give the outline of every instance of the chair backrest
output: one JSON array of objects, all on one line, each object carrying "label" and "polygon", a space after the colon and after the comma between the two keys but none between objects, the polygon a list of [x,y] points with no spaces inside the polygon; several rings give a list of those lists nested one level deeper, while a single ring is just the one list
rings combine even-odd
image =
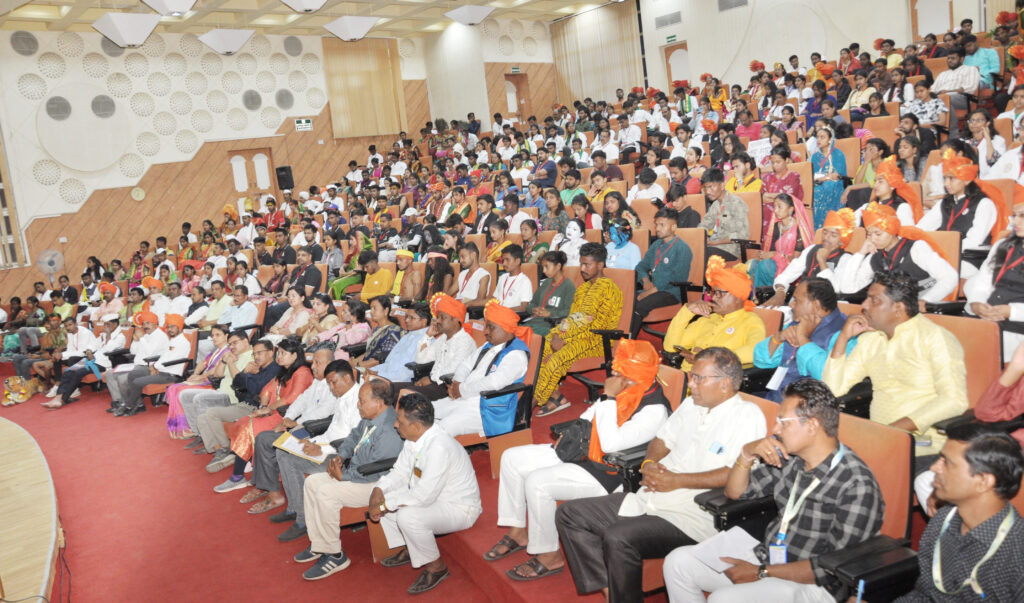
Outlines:
[{"label": "chair backrest", "polygon": [[[689,247],[693,256],[687,281],[688,280],[692,286],[703,288],[705,279],[706,261],[706,243],[707,235],[705,230],[701,228],[677,228],[675,232],[677,236],[685,242]],[[694,295],[699,299],[700,293],[695,291]]]},{"label": "chair backrest", "polygon": [[492,262],[481,263],[481,267],[488,271],[490,276],[487,295],[489,296],[493,295],[497,282],[497,264]]},{"label": "chair backrest", "polygon": [[622,293],[622,308],[619,323],[615,328],[628,334],[632,315],[635,296],[636,278],[636,270],[606,268],[603,274],[609,278],[618,286]]},{"label": "chair backrest", "polygon": [[741,198],[747,206],[748,228],[748,239],[760,242],[762,227],[762,218],[763,204],[760,192],[740,192],[735,194]]},{"label": "chair backrest", "polygon": [[661,365],[658,371],[657,379],[662,386],[664,394],[670,403],[673,412],[677,409],[685,395],[686,383],[686,376],[684,372],[677,368]]},{"label": "chair backrest", "polygon": [[328,278],[328,266],[322,263],[320,264],[314,264],[321,274],[321,282],[320,291],[327,292]]},{"label": "chair backrest", "polygon": [[964,352],[968,405],[973,408],[987,388],[999,377],[1001,370],[1001,338],[999,326],[994,322],[981,320],[971,317],[929,314],[927,318],[951,332],[962,346]]},{"label": "chair backrest", "polygon": [[635,167],[633,163],[628,163],[626,164],[619,164],[619,167],[623,174],[624,179],[628,186],[628,187],[632,187],[635,183]]},{"label": "chair backrest", "polygon": [[698,193],[696,194],[688,194],[684,195],[684,200],[687,206],[695,210],[702,218],[706,215],[707,207],[706,196],[702,193]]},{"label": "chair backrest", "polygon": [[274,274],[273,265],[262,265],[257,268],[256,277],[262,286],[268,282],[272,278]]},{"label": "chair backrest", "polygon": [[901,102],[897,101],[884,102],[885,109],[888,114],[892,116],[900,116],[900,108]]},{"label": "chair backrest", "polygon": [[[932,231],[929,234],[946,255],[949,259],[952,266],[959,276],[960,268],[961,246],[960,241],[961,237],[961,233],[957,231]],[[959,284],[950,295],[944,301],[956,301],[959,287]]]},{"label": "chair backrest", "polygon": [[628,192],[630,186],[623,180],[616,180],[614,181],[608,181],[607,184],[609,188],[620,193],[625,198]]},{"label": "chair backrest", "polygon": [[805,156],[805,161],[791,164],[789,167],[799,175],[804,193],[803,203],[808,207],[812,207],[813,195],[813,169],[810,161]]},{"label": "chair backrest", "polygon": [[486,239],[486,235],[482,233],[477,234],[469,234],[464,237],[464,242],[468,243],[473,242],[479,250],[479,254],[481,261],[486,253],[487,246]]},{"label": "chair backrest", "polygon": [[[1004,201],[1010,213],[1012,214],[1016,186],[1016,182],[1012,179],[992,179],[987,181],[996,187],[1002,192]],[[1012,138],[1008,138],[1007,141],[1012,140]]]},{"label": "chair backrest", "polygon": [[636,213],[640,220],[641,227],[653,232],[654,228],[654,217],[658,209],[650,200],[644,199],[635,199],[630,207]]},{"label": "chair backrest", "polygon": [[642,227],[641,229],[634,230],[632,240],[638,247],[641,255],[641,257],[645,254],[649,247],[650,243],[651,231]]},{"label": "chair backrest", "polygon": [[[535,385],[539,374],[544,340],[539,334],[533,333],[528,345],[530,351],[528,365],[524,381],[526,385]],[[532,397],[520,393],[513,430],[528,429],[531,424],[534,404]]]},{"label": "chair backrest", "polygon": [[845,159],[847,170],[847,175],[852,177],[856,173],[859,168],[861,160],[861,152],[860,141],[857,137],[840,139],[836,142],[836,146],[843,154]]},{"label": "chair backrest", "polygon": [[603,245],[602,234],[603,233],[602,229],[586,229],[584,235],[585,240],[589,242],[598,243]]},{"label": "chair backrest", "polygon": [[933,77],[937,77],[941,73],[948,70],[948,65],[946,57],[938,58],[924,59],[924,66],[932,73]]},{"label": "chair backrest", "polygon": [[[893,147],[898,137],[895,133],[899,120],[898,114],[896,115],[869,117],[864,120],[863,128],[871,131],[874,136],[883,140],[891,147]],[[849,166],[847,166],[849,176]]]},{"label": "chair backrest", "polygon": [[742,399],[757,404],[761,409],[766,421],[767,433],[771,434],[774,429],[780,406],[778,403],[743,392],[739,392]]},{"label": "chair backrest", "polygon": [[781,328],[784,317],[783,313],[777,310],[759,307],[755,307],[753,310],[755,314],[761,318],[765,326],[766,332],[766,336],[770,337],[778,333]]},{"label": "chair backrest", "polygon": [[942,151],[938,149],[930,151],[926,160],[925,168],[924,172],[927,173],[930,169],[933,166],[941,163],[942,159]]},{"label": "chair backrest", "polygon": [[1009,118],[994,119],[994,127],[996,131],[1006,142],[1008,145],[1013,139],[1013,120]]},{"label": "chair backrest", "polygon": [[483,345],[486,341],[486,337],[483,320],[471,320],[467,322],[470,326],[470,334],[478,347]]},{"label": "chair backrest", "polygon": [[522,272],[531,280],[532,288],[535,292],[539,285],[539,281],[544,278],[539,266],[537,263],[523,263],[521,266]]}]

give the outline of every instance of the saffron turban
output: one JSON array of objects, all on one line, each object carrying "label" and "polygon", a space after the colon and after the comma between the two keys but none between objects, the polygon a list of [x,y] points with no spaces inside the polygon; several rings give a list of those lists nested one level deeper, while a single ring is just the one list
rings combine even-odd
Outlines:
[{"label": "saffron turban", "polygon": [[484,316],[485,320],[494,324],[528,344],[532,329],[528,327],[523,327],[519,325],[519,318],[518,314],[509,308],[503,306],[495,299],[490,299],[486,305],[484,311]]},{"label": "saffron turban", "polygon": [[[620,341],[614,352],[612,367],[614,371],[635,382],[615,396],[617,414],[616,419],[619,426],[623,425],[633,414],[641,402],[645,393],[651,388],[657,375],[660,362],[659,354],[651,343],[645,340],[636,340],[626,339]],[[595,422],[592,428],[588,457],[597,462],[603,462],[603,451]]]},{"label": "saffron turban", "polygon": [[112,295],[116,295],[118,288],[117,286],[111,283],[104,282],[98,285],[98,288],[101,294],[108,292],[112,294]]},{"label": "saffron turban", "polygon": [[155,288],[163,289],[163,283],[159,279],[152,277],[145,277],[141,283],[143,287],[147,290]]},{"label": "saffron turban", "polygon": [[890,234],[907,239],[924,241],[948,263],[952,263],[940,246],[924,231],[914,226],[902,226],[895,209],[889,206],[880,205],[876,202],[870,202],[862,212],[862,218],[865,228],[876,227]]},{"label": "saffron turban", "polygon": [[704,119],[701,121],[701,125],[705,132],[709,134],[715,133],[718,129],[717,123],[712,120],[708,119]]},{"label": "saffron turban", "polygon": [[430,300],[430,308],[433,315],[436,318],[438,314],[442,312],[451,316],[461,323],[465,321],[466,315],[466,307],[463,303],[448,295],[443,293],[437,293]]},{"label": "saffron turban", "polygon": [[736,297],[743,300],[745,309],[750,310],[756,305],[749,299],[753,286],[750,277],[743,271],[731,268],[726,268],[724,259],[719,256],[712,256],[708,261],[708,267],[706,271],[706,282],[714,288],[725,290]]},{"label": "saffron turban", "polygon": [[881,162],[876,170],[876,178],[881,177],[894,189],[895,193],[909,204],[912,210],[914,223],[918,222],[923,216],[923,206],[919,195],[915,189],[905,181],[902,172],[896,163],[895,155],[889,155],[891,156]]},{"label": "saffron turban", "polygon": [[1006,203],[1001,190],[988,181],[978,179],[979,167],[966,157],[956,156],[950,148],[943,154],[942,168],[943,174],[949,174],[962,181],[973,182],[994,205],[997,213],[997,217],[991,231],[992,240],[996,240],[1007,223],[1009,217]]},{"label": "saffron turban", "polygon": [[849,208],[842,208],[839,210],[828,211],[822,228],[834,228],[838,230],[843,247],[847,246],[851,240],[852,234],[856,226],[856,221],[855,212]]},{"label": "saffron turban", "polygon": [[178,314],[166,314],[165,317],[165,326],[176,325],[180,329],[184,329],[184,317]]},{"label": "saffron turban", "polygon": [[158,324],[159,320],[156,314],[152,312],[148,311],[143,311],[135,314],[132,319],[133,323],[137,326],[141,326],[144,322],[150,322],[154,324]]},{"label": "saffron turban", "polygon": [[815,68],[819,73],[825,77],[830,77],[835,70],[836,66],[830,63],[818,62],[815,66]]}]

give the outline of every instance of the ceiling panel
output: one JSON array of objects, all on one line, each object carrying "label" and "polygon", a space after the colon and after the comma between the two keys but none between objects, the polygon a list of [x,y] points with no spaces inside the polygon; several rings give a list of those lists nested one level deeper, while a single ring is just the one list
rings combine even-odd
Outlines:
[{"label": "ceiling panel", "polygon": [[[164,18],[157,27],[158,32],[188,32],[200,34],[217,27],[248,27],[267,33],[305,35],[329,35],[321,26],[343,15],[371,15],[387,18],[388,22],[379,24],[367,35],[402,37],[443,30],[450,22],[443,13],[463,4],[487,4],[497,8],[490,16],[549,22],[595,3],[546,0],[398,0],[384,2],[373,0],[328,0],[320,11],[309,15],[296,13],[278,0],[198,0],[193,10],[183,18]],[[150,9],[137,0],[110,0],[90,1],[68,0],[36,0],[0,16],[0,29],[13,30],[94,31],[90,25],[108,11],[148,13]]]}]

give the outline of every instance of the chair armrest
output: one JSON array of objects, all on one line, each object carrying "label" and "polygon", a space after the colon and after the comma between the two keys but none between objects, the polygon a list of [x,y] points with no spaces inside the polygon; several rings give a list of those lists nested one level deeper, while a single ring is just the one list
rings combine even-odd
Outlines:
[{"label": "chair armrest", "polygon": [[681,354],[661,350],[661,355],[664,360],[664,364],[673,368],[680,368],[682,364],[683,358]]},{"label": "chair armrest", "polygon": [[413,372],[413,381],[416,381],[424,377],[429,375],[434,365],[434,362],[421,363],[409,362],[405,366]]},{"label": "chair armrest", "polygon": [[186,357],[187,358],[183,358],[163,363],[164,366],[173,366],[177,365],[184,364],[191,362],[191,359]]},{"label": "chair armrest", "polygon": [[308,421],[302,423],[302,426],[306,431],[310,437],[318,436],[326,432],[333,420],[333,415],[325,418]]},{"label": "chair armrest", "polygon": [[621,339],[628,338],[628,334],[622,331],[615,329],[591,329],[591,332],[598,335],[602,338],[602,345],[604,357],[604,361],[601,366],[606,372],[609,377],[611,374],[611,366],[612,356],[611,341]]},{"label": "chair armrest", "polygon": [[520,383],[516,383],[497,390],[482,391],[478,394],[482,398],[491,398],[514,393],[524,392],[533,388],[533,384]]},{"label": "chair armrest", "polygon": [[933,427],[941,433],[945,433],[950,429],[963,425],[974,423],[982,424],[988,429],[999,432],[1010,433],[1019,429],[1024,428],[1024,415],[1019,416],[1009,420],[1003,421],[985,422],[981,421],[976,418],[974,409],[969,409],[960,415],[934,423]]},{"label": "chair armrest", "polygon": [[154,356],[143,358],[143,362],[150,363],[158,361],[160,357],[159,355],[155,356]]},{"label": "chair armrest", "polygon": [[449,373],[451,374],[442,375],[440,378],[441,383],[445,385],[450,385],[453,383],[454,373]]},{"label": "chair armrest", "polygon": [[1002,331],[1005,332],[1020,334],[1024,334],[1024,323],[1020,322],[1013,322],[1004,320],[997,323]]},{"label": "chair armrest", "polygon": [[908,541],[883,535],[877,535],[863,542],[844,549],[820,555],[817,560],[820,567],[840,581],[849,593],[857,592],[859,584],[863,583],[863,595],[866,600],[890,600],[912,590],[919,573],[919,562],[916,553],[908,547]]},{"label": "chair armrest", "polygon": [[576,418],[568,421],[557,423],[550,426],[550,431],[552,435],[556,438],[560,436],[562,432],[569,428],[570,426],[576,422]]},{"label": "chair armrest", "polygon": [[743,249],[761,249],[762,246],[761,243],[753,240],[743,239],[732,239],[732,243],[739,245]]},{"label": "chair armrest", "polygon": [[262,325],[254,324],[249,324],[251,325],[246,325],[240,326],[236,328],[230,329],[233,330],[240,330],[247,331],[253,329],[258,329],[262,327]]},{"label": "chair armrest", "polygon": [[622,468],[627,468],[633,466],[639,466],[644,460],[648,446],[647,443],[620,451],[606,453],[603,458],[604,462],[612,466]]},{"label": "chair armrest", "polygon": [[838,397],[839,405],[842,412],[867,419],[870,418],[869,414],[870,405],[873,398],[873,391],[870,378],[866,378],[861,382],[856,384],[845,394]]},{"label": "chair armrest", "polygon": [[741,526],[756,538],[761,539],[768,524],[779,512],[772,496],[766,496],[758,498],[734,500],[725,496],[724,488],[716,488],[698,495],[693,499],[701,508],[714,516],[714,523],[717,530],[723,531],[735,526]]},{"label": "chair armrest", "polygon": [[346,351],[349,355],[353,357],[360,356],[365,353],[367,345],[365,341],[360,343],[354,344],[347,346],[343,346],[338,349]]},{"label": "chair armrest", "polygon": [[740,390],[748,393],[763,392],[767,390],[767,386],[772,377],[775,373],[776,369],[768,368],[751,367],[743,370],[743,379]]},{"label": "chair armrest", "polygon": [[281,406],[277,408],[276,407],[276,412],[282,417],[283,417],[287,414],[288,406]]},{"label": "chair armrest", "polygon": [[105,354],[107,357],[120,356],[125,355],[130,353],[130,348],[119,348]]},{"label": "chair armrest", "polygon": [[392,458],[384,459],[358,466],[356,469],[361,475],[366,476],[381,473],[388,471],[393,467],[397,460],[397,456]]},{"label": "chair armrest", "polygon": [[963,315],[967,301],[955,301],[953,302],[949,302],[925,303],[925,311],[929,313],[948,315]]}]

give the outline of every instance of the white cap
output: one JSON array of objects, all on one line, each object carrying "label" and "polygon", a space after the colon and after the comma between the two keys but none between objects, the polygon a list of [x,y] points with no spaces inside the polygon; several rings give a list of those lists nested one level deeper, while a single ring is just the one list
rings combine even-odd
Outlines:
[{"label": "white cap", "polygon": [[284,193],[288,193],[290,194],[292,192],[291,189],[285,189],[281,192]]},{"label": "white cap", "polygon": [[240,217],[251,217],[252,215],[251,213],[247,212],[242,212],[240,215]]},{"label": "white cap", "polygon": [[328,189],[332,189],[336,190],[338,188],[334,185],[332,184],[328,184],[326,188]]},{"label": "white cap", "polygon": [[405,211],[403,215],[407,217],[412,216],[416,216],[418,211],[414,208],[410,207],[405,210]]},{"label": "white cap", "polygon": [[164,248],[157,248],[154,253],[155,254],[167,253],[167,250]]},{"label": "white cap", "polygon": [[110,314],[103,315],[100,319],[104,322],[116,322],[120,320],[119,314],[115,313],[108,313]]},{"label": "white cap", "polygon": [[299,194],[300,198],[304,200],[308,200],[310,197],[309,193],[306,191],[301,191]]}]

